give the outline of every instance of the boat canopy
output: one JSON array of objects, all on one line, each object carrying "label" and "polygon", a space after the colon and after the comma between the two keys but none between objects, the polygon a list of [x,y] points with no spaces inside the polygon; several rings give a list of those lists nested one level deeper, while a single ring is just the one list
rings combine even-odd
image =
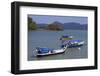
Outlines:
[{"label": "boat canopy", "polygon": [[53,50],[54,49],[46,48],[38,48],[38,52],[41,53],[48,53],[48,52]]}]

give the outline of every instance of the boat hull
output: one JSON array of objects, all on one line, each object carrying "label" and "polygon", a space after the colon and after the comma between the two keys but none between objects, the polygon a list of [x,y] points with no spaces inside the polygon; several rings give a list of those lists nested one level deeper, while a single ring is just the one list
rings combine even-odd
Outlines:
[{"label": "boat hull", "polygon": [[64,52],[54,53],[50,54],[40,55],[38,53],[37,57],[41,57],[48,56],[61,54],[65,52],[64,50]]},{"label": "boat hull", "polygon": [[83,46],[83,44],[79,45],[76,45],[68,46],[68,48],[72,48],[79,47]]},{"label": "boat hull", "polygon": [[79,47],[83,46],[85,42],[83,41],[79,41],[81,42],[75,42],[73,43],[61,45],[63,46],[61,47],[66,46],[69,48]]},{"label": "boat hull", "polygon": [[59,40],[72,40],[72,37],[68,37],[70,38],[62,38]]}]

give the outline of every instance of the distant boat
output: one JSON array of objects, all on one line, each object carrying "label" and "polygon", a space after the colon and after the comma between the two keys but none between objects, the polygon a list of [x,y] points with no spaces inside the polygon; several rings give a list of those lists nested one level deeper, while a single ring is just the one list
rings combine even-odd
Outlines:
[{"label": "distant boat", "polygon": [[36,51],[36,54],[35,52],[36,56],[43,56],[52,55],[64,53],[67,49],[67,46],[66,46],[60,49],[56,49],[44,48],[37,48],[33,51]]},{"label": "distant boat", "polygon": [[61,35],[63,36],[59,39],[62,40],[69,40],[73,38],[73,36],[66,34],[65,35]]},{"label": "distant boat", "polygon": [[62,48],[66,46],[69,48],[75,47],[79,47],[84,45],[85,42],[81,40],[68,40],[64,42],[63,43],[61,46]]}]

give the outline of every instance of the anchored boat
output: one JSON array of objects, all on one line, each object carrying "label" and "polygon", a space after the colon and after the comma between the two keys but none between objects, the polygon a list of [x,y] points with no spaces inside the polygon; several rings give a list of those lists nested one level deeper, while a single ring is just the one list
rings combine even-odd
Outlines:
[{"label": "anchored boat", "polygon": [[75,47],[79,47],[84,45],[85,42],[81,40],[67,40],[66,42],[65,40],[61,46],[62,48],[66,46],[69,48]]},{"label": "anchored boat", "polygon": [[33,51],[36,51],[36,56],[44,56],[51,55],[60,54],[65,52],[67,48],[67,46],[64,47],[60,49],[56,49],[44,48],[37,48]]},{"label": "anchored boat", "polygon": [[74,37],[73,36],[67,34],[63,35],[60,39],[61,40],[70,40]]},{"label": "anchored boat", "polygon": [[41,47],[35,48],[33,52],[34,56],[43,56],[52,55],[64,53],[67,49],[68,48],[79,47],[84,45],[84,41],[80,40],[72,40],[73,36],[69,35],[63,35],[60,39],[62,42],[61,48],[59,49],[43,48],[39,48]]}]

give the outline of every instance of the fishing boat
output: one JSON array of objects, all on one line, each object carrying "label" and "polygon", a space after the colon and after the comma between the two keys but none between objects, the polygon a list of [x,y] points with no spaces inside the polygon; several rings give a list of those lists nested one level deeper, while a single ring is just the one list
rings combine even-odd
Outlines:
[{"label": "fishing boat", "polygon": [[35,53],[37,57],[38,55],[38,57],[43,56],[52,55],[64,53],[66,51],[67,47],[66,45],[65,47],[58,49],[45,48],[39,48],[39,47],[34,50],[35,51],[37,52]]},{"label": "fishing boat", "polygon": [[70,40],[74,37],[73,36],[66,34],[65,35],[61,35],[63,36],[59,39],[62,40]]},{"label": "fishing boat", "polygon": [[69,48],[78,47],[83,46],[85,42],[81,40],[68,40],[64,42],[63,43],[61,46],[62,48],[66,46]]}]

